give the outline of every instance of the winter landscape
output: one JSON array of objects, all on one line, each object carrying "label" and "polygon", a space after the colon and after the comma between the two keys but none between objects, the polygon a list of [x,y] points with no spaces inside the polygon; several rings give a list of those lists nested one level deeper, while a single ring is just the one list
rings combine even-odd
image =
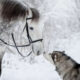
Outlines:
[{"label": "winter landscape", "polygon": [[[39,10],[41,18],[40,19],[39,30],[40,28],[43,39],[43,51],[44,51],[48,54],[55,50],[60,51],[66,51],[64,52],[78,63],[80,63],[80,0],[18,0],[21,2],[27,4],[31,7],[33,7]],[[54,65],[49,62],[44,58],[43,53],[41,55],[37,56],[35,54],[31,54],[31,55],[25,58],[21,57],[18,53],[15,48],[11,48],[10,46],[11,51],[13,49],[12,53],[7,51],[6,49],[5,54],[3,58],[2,65],[2,74],[0,80],[62,80],[58,74],[55,69],[55,65]],[[18,34],[19,25],[22,25],[22,23],[16,24],[17,27],[15,32]],[[28,55],[28,50],[23,50],[22,53],[26,55],[25,53],[27,52]],[[23,37],[24,41],[25,39],[23,35]],[[21,37],[18,38],[21,39]],[[4,37],[3,38],[4,40]],[[30,52],[30,49],[29,50]]]}]

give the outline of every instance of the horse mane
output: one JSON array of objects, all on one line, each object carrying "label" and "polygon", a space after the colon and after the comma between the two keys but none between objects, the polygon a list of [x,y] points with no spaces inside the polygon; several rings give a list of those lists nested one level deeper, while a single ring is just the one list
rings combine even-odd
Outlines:
[{"label": "horse mane", "polygon": [[23,5],[19,2],[14,0],[3,0],[1,4],[2,6],[2,8],[1,15],[3,19],[6,19],[10,21],[11,20],[15,20],[20,17],[24,17],[23,18],[27,15],[25,14],[28,14],[28,9]]},{"label": "horse mane", "polygon": [[31,9],[32,15],[32,20],[35,21],[33,20],[37,21],[39,18],[39,12],[34,8],[28,8],[22,4],[18,1],[14,0],[2,0],[2,2],[0,2],[2,7],[1,14],[1,18],[2,16],[3,20],[9,20],[7,21],[15,20],[22,17],[23,18],[28,17],[25,15],[29,15],[29,9]]}]

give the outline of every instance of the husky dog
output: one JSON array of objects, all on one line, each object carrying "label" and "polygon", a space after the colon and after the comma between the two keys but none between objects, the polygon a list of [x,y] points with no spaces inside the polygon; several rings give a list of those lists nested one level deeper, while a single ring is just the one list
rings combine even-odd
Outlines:
[{"label": "husky dog", "polygon": [[56,66],[56,70],[59,74],[62,79],[65,80],[80,80],[80,64],[76,63],[75,61],[65,54],[64,53],[64,52],[57,51],[53,51],[53,53],[51,54],[44,54],[44,57],[48,60],[53,64]]}]

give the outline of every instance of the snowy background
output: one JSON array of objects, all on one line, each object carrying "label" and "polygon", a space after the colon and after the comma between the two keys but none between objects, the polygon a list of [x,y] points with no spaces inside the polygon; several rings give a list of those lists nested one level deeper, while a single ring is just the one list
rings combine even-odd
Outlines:
[{"label": "snowy background", "polygon": [[[22,0],[25,4],[29,4],[32,7],[34,7],[38,9],[41,15],[41,18],[42,24],[41,28],[43,32],[43,36],[44,42],[43,41],[44,47],[44,51],[47,53],[49,53],[53,51],[54,50],[65,51],[67,55],[68,55],[73,58],[76,62],[80,63],[80,0]],[[20,56],[9,53],[6,53],[4,56],[2,68],[3,69],[1,77],[1,80],[61,80],[56,71],[55,70],[55,66],[51,64],[47,61],[45,59],[42,54],[40,56],[36,56],[32,54],[32,55],[24,59],[21,57]]]}]

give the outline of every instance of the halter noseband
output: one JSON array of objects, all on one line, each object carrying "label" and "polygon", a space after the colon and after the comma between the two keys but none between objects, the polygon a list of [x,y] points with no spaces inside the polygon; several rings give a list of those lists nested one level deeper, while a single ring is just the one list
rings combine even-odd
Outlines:
[{"label": "halter noseband", "polygon": [[4,43],[6,45],[13,47],[15,47],[18,52],[22,57],[26,57],[30,55],[32,52],[32,50],[27,56],[23,56],[21,52],[19,51],[18,47],[25,47],[29,46],[34,43],[38,42],[42,42],[43,39],[38,39],[33,41],[29,33],[29,27],[27,21],[28,20],[33,19],[31,18],[27,18],[26,20],[26,24],[23,30],[23,32],[25,28],[26,29],[27,39],[28,37],[29,44],[23,45],[17,45],[15,40],[13,32],[12,34],[11,34],[13,42],[14,42],[14,45],[9,44],[2,39],[0,39],[0,41]]}]

